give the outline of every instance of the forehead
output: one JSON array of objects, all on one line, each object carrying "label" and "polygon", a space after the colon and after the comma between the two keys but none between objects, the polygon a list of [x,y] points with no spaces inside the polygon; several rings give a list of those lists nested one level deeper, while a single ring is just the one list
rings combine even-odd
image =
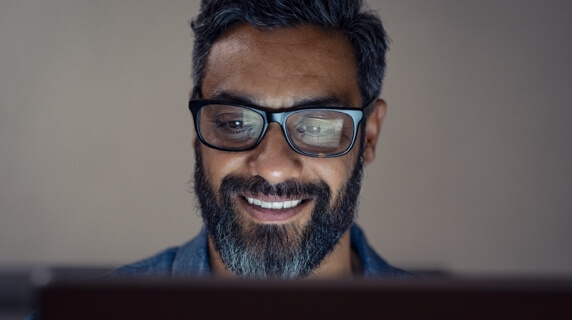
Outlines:
[{"label": "forehead", "polygon": [[210,51],[205,70],[202,90],[205,97],[223,93],[245,96],[261,105],[278,108],[296,105],[297,101],[319,98],[333,98],[352,106],[358,106],[361,101],[357,79],[357,69],[351,43],[341,34],[324,30],[310,25],[301,25],[296,27],[261,30],[247,24],[239,24],[228,30],[217,39]]}]

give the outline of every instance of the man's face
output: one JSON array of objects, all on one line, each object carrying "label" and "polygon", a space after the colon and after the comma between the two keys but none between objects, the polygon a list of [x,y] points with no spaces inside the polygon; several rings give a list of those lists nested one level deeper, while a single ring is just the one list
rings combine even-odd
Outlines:
[{"label": "man's face", "polygon": [[[271,122],[262,142],[253,151],[229,152],[212,149],[198,143],[195,187],[209,234],[210,245],[218,252],[226,266],[237,275],[248,277],[288,277],[308,275],[334,248],[353,220],[361,178],[360,133],[354,148],[346,155],[333,158],[317,158],[300,155],[290,148],[279,125]],[[215,42],[208,58],[204,79],[201,89],[203,98],[210,99],[247,101],[251,104],[277,110],[293,108],[314,101],[330,100],[338,107],[361,107],[362,102],[358,86],[355,59],[349,42],[340,35],[309,26],[261,31],[245,23],[230,29]]]}]

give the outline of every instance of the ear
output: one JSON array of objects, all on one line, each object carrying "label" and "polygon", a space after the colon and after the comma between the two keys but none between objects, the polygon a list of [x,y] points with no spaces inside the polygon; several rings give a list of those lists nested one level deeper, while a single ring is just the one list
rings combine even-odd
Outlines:
[{"label": "ear", "polygon": [[[196,130],[193,130],[193,135],[192,144],[193,148],[195,148],[197,141],[198,137],[197,136]],[[195,89],[191,88],[189,92],[189,100],[190,100],[196,97],[194,97]],[[193,127],[194,125],[194,120],[193,122]]]},{"label": "ear", "polygon": [[387,110],[387,106],[384,100],[378,99],[374,108],[374,109],[367,119],[366,125],[365,140],[364,157],[364,161],[365,165],[370,164],[375,159],[375,155],[376,145],[381,129],[382,123],[385,116]]}]

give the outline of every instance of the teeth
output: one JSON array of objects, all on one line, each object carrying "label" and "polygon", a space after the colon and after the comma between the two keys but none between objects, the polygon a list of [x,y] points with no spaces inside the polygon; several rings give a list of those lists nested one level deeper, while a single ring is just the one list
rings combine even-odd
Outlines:
[{"label": "teeth", "polygon": [[280,202],[270,202],[262,201],[258,199],[247,197],[246,198],[246,199],[250,205],[251,204],[267,209],[283,209],[295,207],[301,203],[301,200],[291,200]]}]

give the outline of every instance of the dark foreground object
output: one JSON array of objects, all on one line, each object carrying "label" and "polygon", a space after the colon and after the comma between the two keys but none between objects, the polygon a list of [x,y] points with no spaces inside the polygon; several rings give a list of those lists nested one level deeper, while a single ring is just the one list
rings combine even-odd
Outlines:
[{"label": "dark foreground object", "polygon": [[307,318],[356,319],[388,318],[393,319],[419,319],[427,317],[465,319],[513,318],[572,319],[572,279],[507,280],[451,278],[451,279],[392,281],[384,280],[304,281],[260,281],[181,279],[103,279],[92,281],[56,281],[41,288],[38,297],[41,319],[194,319],[256,319],[260,318],[277,319]]}]

